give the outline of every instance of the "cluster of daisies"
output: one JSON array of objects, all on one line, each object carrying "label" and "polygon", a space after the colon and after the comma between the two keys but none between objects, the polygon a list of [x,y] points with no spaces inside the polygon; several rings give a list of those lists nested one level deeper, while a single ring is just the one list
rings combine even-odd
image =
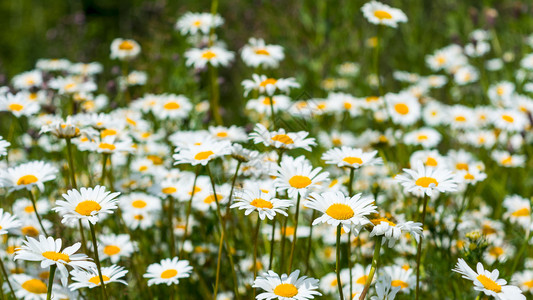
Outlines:
[{"label": "cluster of daisies", "polygon": [[[283,48],[252,37],[239,53],[245,65],[253,69],[253,76],[242,81],[242,93],[247,103],[242,109],[251,122],[246,126],[224,126],[219,111],[217,68],[230,66],[236,56],[215,33],[225,22],[219,14],[188,12],[174,26],[192,47],[184,53],[184,64],[193,73],[208,71],[209,100],[199,100],[195,95],[139,93],[133,86],[146,84],[146,73],[130,70],[142,47],[133,39],[112,40],[110,58],[122,61],[123,75],[116,79],[117,95],[112,99],[98,92],[97,80],[104,68],[98,63],[73,63],[64,59],[40,59],[33,70],[14,76],[10,86],[0,87],[0,113],[11,120],[11,128],[0,139],[0,189],[3,198],[0,215],[2,294],[17,299],[113,299],[117,298],[248,299],[362,299],[460,298],[480,293],[500,299],[525,299],[524,293],[533,293],[533,263],[527,258],[532,226],[528,175],[533,103],[532,54],[523,57],[512,81],[483,84],[484,72],[497,72],[515,60],[513,53],[498,53],[490,46],[495,32],[473,30],[466,45],[450,44],[425,57],[429,76],[396,70],[392,76],[402,89],[383,94],[379,72],[367,80],[378,92],[373,95],[353,95],[346,92],[360,74],[357,62],[342,63],[335,71],[346,80],[327,79],[322,82],[326,97],[298,100],[290,97],[301,85],[294,79],[273,76],[285,57]],[[373,25],[395,28],[409,19],[402,11],[373,0],[361,7],[362,15]],[[474,284],[469,288],[459,288],[457,273]],[[381,36],[371,45],[379,58]],[[449,90],[449,100],[436,100],[444,89]],[[434,269],[436,259],[447,265],[445,271]],[[475,104],[461,100],[478,93]],[[480,57],[487,58],[482,71],[478,70]],[[450,287],[438,288],[452,280]]]}]

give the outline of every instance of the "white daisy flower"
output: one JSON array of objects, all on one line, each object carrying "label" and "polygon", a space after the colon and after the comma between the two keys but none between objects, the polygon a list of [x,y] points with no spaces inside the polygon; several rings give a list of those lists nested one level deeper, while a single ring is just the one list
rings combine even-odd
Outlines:
[{"label": "white daisy flower", "polygon": [[300,270],[296,270],[289,275],[283,273],[281,277],[273,271],[269,271],[256,278],[253,284],[252,288],[260,288],[265,291],[257,295],[256,299],[269,300],[275,299],[280,300],[303,300],[314,299],[315,296],[321,296],[322,294],[317,291],[319,283],[318,279],[311,278],[307,278],[307,275],[299,278]]},{"label": "white daisy flower", "polygon": [[505,130],[509,132],[519,132],[524,131],[529,124],[529,120],[527,118],[525,114],[520,111],[512,109],[506,109],[502,110],[497,110],[493,112],[492,117],[495,127],[499,129]]},{"label": "white daisy flower", "polygon": [[7,155],[7,149],[11,144],[11,143],[5,140],[4,140],[2,136],[0,136],[0,157],[3,156]]},{"label": "white daisy flower", "polygon": [[41,109],[38,103],[34,101],[30,101],[23,92],[18,92],[20,93],[14,94],[8,93],[4,95],[0,95],[0,111],[6,111],[11,112],[14,116],[18,118],[22,116],[30,116],[35,114]]},{"label": "white daisy flower", "polygon": [[229,127],[219,126],[210,126],[208,129],[209,132],[214,139],[223,140],[228,140],[232,142],[243,142],[247,141],[248,137],[244,128],[233,125]]},{"label": "white daisy flower", "polygon": [[39,190],[43,191],[45,182],[55,179],[58,170],[50,164],[43,161],[32,161],[27,163],[21,164],[15,167],[8,168],[7,170],[0,170],[0,186],[8,188],[11,190],[18,190],[25,189],[30,190],[35,186],[39,188]]},{"label": "white daisy flower", "polygon": [[80,136],[82,132],[80,130],[73,122],[72,117],[68,116],[65,121],[61,120],[57,120],[50,124],[45,125],[41,127],[40,133],[44,133],[49,132],[55,136],[59,138],[74,138]]},{"label": "white daisy flower", "polygon": [[148,266],[147,273],[142,276],[145,278],[149,278],[148,283],[149,286],[163,284],[165,284],[169,286],[173,284],[178,284],[180,278],[188,278],[192,272],[192,268],[187,260],[179,260],[178,257],[171,258],[164,259],[159,263],[155,263]]},{"label": "white daisy flower", "polygon": [[17,228],[21,226],[22,224],[16,217],[11,215],[9,212],[5,212],[1,207],[0,209],[0,236],[7,234],[10,229]]},{"label": "white daisy flower", "polygon": [[15,88],[21,90],[25,90],[29,89],[33,87],[40,87],[42,84],[43,80],[41,71],[37,70],[34,70],[30,71],[24,72],[13,77],[12,81]]},{"label": "white daisy flower", "polygon": [[320,223],[326,223],[335,227],[341,224],[345,232],[350,232],[351,228],[357,233],[359,232],[359,228],[369,223],[370,222],[366,216],[377,212],[372,197],[361,197],[363,194],[357,194],[351,197],[345,196],[342,192],[338,191],[339,192],[326,192],[321,194],[315,193],[311,193],[309,199],[305,204],[305,207],[311,208],[323,213],[323,215],[314,220],[312,224],[313,226]]},{"label": "white daisy flower", "polygon": [[267,216],[271,221],[277,213],[287,216],[286,210],[293,205],[293,201],[289,200],[281,200],[273,197],[273,193],[265,193],[258,189],[251,190],[245,189],[235,195],[235,202],[231,206],[231,208],[237,208],[245,211],[245,215],[250,215],[253,211],[257,211],[261,220],[264,220]]},{"label": "white daisy flower", "polygon": [[507,151],[498,150],[494,150],[491,154],[492,159],[497,162],[500,166],[505,167],[523,167],[526,160],[526,156],[517,154],[512,154]]},{"label": "white daisy flower", "polygon": [[383,275],[378,277],[375,287],[377,295],[370,298],[372,300],[391,300],[395,299],[396,295],[401,288],[401,286],[400,285],[394,286],[392,286],[392,279],[390,275],[386,274]]},{"label": "white daisy flower", "polygon": [[425,148],[434,148],[438,145],[442,138],[441,134],[436,130],[430,127],[423,127],[405,134],[404,139],[404,143],[408,145],[412,145],[417,146],[419,145]]},{"label": "white daisy flower", "polygon": [[127,258],[131,256],[135,249],[134,243],[130,241],[130,236],[127,234],[111,234],[107,235],[100,235],[98,238],[100,242],[98,246],[100,254],[99,257],[103,260],[110,257],[111,263],[115,264],[119,262],[120,259],[124,257]]},{"label": "white daisy flower", "polygon": [[287,191],[287,195],[291,198],[296,198],[297,194],[305,198],[310,191],[321,189],[321,183],[329,178],[329,172],[321,172],[322,168],[319,167],[314,169],[312,165],[302,156],[295,159],[290,158],[283,159],[279,166],[275,166],[271,175],[276,177],[274,184],[278,191]]},{"label": "white daisy flower", "polygon": [[71,63],[69,60],[65,59],[59,59],[55,58],[57,59],[39,59],[36,64],[36,68],[45,71],[65,71],[70,67]]},{"label": "white daisy flower", "polygon": [[132,59],[136,57],[140,54],[141,46],[135,41],[131,39],[116,38],[112,42],[110,47],[111,53],[110,55],[111,59],[128,60]]},{"label": "white daisy flower", "polygon": [[407,17],[404,12],[399,9],[391,7],[387,5],[373,0],[369,2],[362,6],[361,10],[363,14],[368,21],[373,24],[381,25],[385,25],[391,27],[396,28],[398,23],[403,23],[407,22]]},{"label": "white daisy flower", "polygon": [[160,120],[169,119],[184,119],[188,117],[190,112],[192,109],[192,105],[189,99],[183,95],[168,94],[159,96],[152,106],[152,111],[155,116]]},{"label": "white daisy flower", "polygon": [[213,46],[211,47],[201,49],[197,48],[193,48],[185,52],[186,64],[188,66],[192,66],[198,69],[204,68],[208,63],[214,67],[223,66],[228,66],[234,59],[234,53],[223,48],[219,46]]},{"label": "white daisy flower", "polygon": [[422,223],[410,221],[405,222],[401,221],[392,222],[392,221],[385,217],[380,217],[369,219],[374,226],[371,232],[370,236],[383,236],[382,243],[383,245],[388,239],[388,247],[390,248],[394,247],[395,243],[406,233],[408,233],[415,238],[416,242],[418,243],[422,234]]},{"label": "white daisy flower", "polygon": [[[35,278],[25,274],[13,274],[9,277],[12,283],[15,290],[15,295],[17,299],[32,300],[46,300],[47,296],[47,286],[41,279]],[[52,298],[56,295],[52,290]]]},{"label": "white daisy flower", "polygon": [[[71,271],[72,279],[73,283],[68,286],[72,290],[76,290],[82,288],[93,288],[97,287],[101,285],[99,273],[96,267],[94,267],[87,270],[75,270]],[[128,270],[126,270],[122,267],[114,265],[107,267],[101,267],[102,277],[106,286],[110,283],[115,282],[127,285],[129,284],[126,281],[122,279],[128,272]]]},{"label": "white daisy flower", "polygon": [[445,158],[436,150],[420,150],[412,153],[412,154],[409,161],[410,161],[410,165],[412,166],[416,165],[418,161],[422,161],[425,166],[430,167],[441,167],[445,166],[446,162]]},{"label": "white daisy flower", "polygon": [[97,185],[95,188],[89,188],[83,187],[78,190],[74,189],[67,191],[67,193],[62,195],[65,200],[59,200],[55,203],[58,206],[52,209],[63,216],[62,223],[80,220],[86,220],[95,225],[99,220],[103,218],[108,214],[112,214],[117,207],[118,200],[116,197],[121,193],[119,192],[111,193],[110,191],[106,191],[106,187]]},{"label": "white daisy flower", "polygon": [[456,84],[460,85],[464,85],[477,81],[479,77],[479,73],[477,69],[476,69],[472,66],[468,65],[464,65],[466,66],[461,67],[455,72],[454,77]]},{"label": "white daisy flower", "polygon": [[44,269],[48,268],[53,265],[56,265],[61,274],[61,280],[64,286],[68,279],[68,272],[66,266],[69,266],[75,269],[88,269],[94,267],[94,263],[84,254],[74,254],[81,248],[81,243],[77,243],[62,250],[62,240],[51,237],[46,238],[45,236],[40,235],[38,240],[28,237],[27,239],[20,248],[16,249],[14,260],[32,261],[41,262],[40,266]]},{"label": "white daisy flower", "polygon": [[357,169],[363,166],[374,165],[382,164],[382,160],[380,157],[376,157],[377,151],[365,152],[359,148],[354,148],[343,146],[344,147],[330,149],[322,155],[322,159],[328,164],[336,165],[339,167],[345,167]]},{"label": "white daisy flower", "polygon": [[177,153],[172,156],[176,160],[173,165],[184,164],[190,164],[194,166],[200,164],[205,166],[210,161],[214,159],[225,155],[230,154],[231,148],[231,143],[228,141],[218,141],[211,138],[207,138],[202,142],[193,144],[186,147],[178,148],[176,149]]},{"label": "white daisy flower", "polygon": [[59,94],[65,94],[74,95],[74,98],[81,95],[85,93],[89,93],[95,91],[97,88],[96,83],[91,80],[86,80],[80,77],[72,76],[66,77],[59,77],[51,79],[48,83],[49,87],[57,90]]},{"label": "white daisy flower", "polygon": [[272,103],[272,107],[274,110],[274,112],[283,111],[287,110],[291,104],[291,100],[288,96],[282,95],[276,95],[274,96],[261,96],[256,99],[250,99],[246,104],[246,110],[251,110],[255,111],[260,114],[271,114],[271,101]]},{"label": "white daisy flower", "polygon": [[276,45],[266,45],[263,39],[250,38],[247,45],[244,46],[241,51],[241,56],[246,65],[251,67],[255,67],[262,66],[266,68],[274,68],[278,67],[280,61],[284,59],[283,47]]},{"label": "white daisy flower", "polygon": [[524,293],[529,292],[529,293],[533,293],[533,270],[523,270],[523,271],[513,274],[511,282],[512,282],[518,286]]},{"label": "white daisy flower", "polygon": [[271,97],[276,91],[280,91],[288,94],[291,88],[299,88],[300,84],[297,83],[294,78],[281,78],[277,79],[268,77],[264,75],[253,74],[251,80],[245,80],[241,83],[245,91],[243,96],[247,96],[252,90],[258,90],[262,94],[266,94]]},{"label": "white daisy flower", "polygon": [[175,26],[176,30],[179,30],[182,35],[190,34],[191,35],[202,34],[206,35],[210,33],[211,28],[215,28],[221,26],[224,22],[223,18],[219,14],[214,15],[210,13],[197,13],[187,12],[176,22]]},{"label": "white daisy flower", "polygon": [[474,290],[483,292],[486,296],[492,296],[499,300],[505,300],[510,299],[517,300],[526,299],[522,292],[517,286],[507,285],[507,281],[503,279],[498,279],[499,271],[496,269],[491,272],[484,268],[481,262],[477,262],[477,272],[470,268],[466,262],[461,257],[453,270],[452,271],[456,272],[462,275],[463,278],[473,281],[474,285]]},{"label": "white daisy flower", "polygon": [[406,126],[414,124],[420,118],[421,112],[421,106],[417,98],[407,93],[403,93],[397,94],[389,93],[385,95],[385,102],[387,106],[387,110],[390,117],[394,123]]},{"label": "white daisy flower", "polygon": [[457,190],[457,184],[453,174],[449,171],[443,168],[435,168],[424,166],[422,162],[418,161],[417,165],[415,165],[416,170],[403,168],[404,174],[397,175],[394,179],[403,185],[406,191],[413,193],[418,196],[422,196],[425,194],[431,197],[435,191],[442,192],[451,192]]},{"label": "white daisy flower", "polygon": [[278,130],[274,131],[268,131],[264,125],[258,123],[255,127],[253,132],[250,134],[250,138],[255,144],[262,143],[267,147],[271,147],[283,149],[290,149],[301,148],[308,151],[311,151],[311,147],[316,145],[315,138],[308,138],[309,133],[305,131],[293,132],[287,132],[282,128]]},{"label": "white daisy flower", "polygon": [[522,197],[518,195],[507,195],[503,201],[503,206],[505,207],[506,211],[503,217],[509,219],[513,223],[517,223],[524,228],[530,227],[531,221],[530,200]]},{"label": "white daisy flower", "polygon": [[74,63],[70,65],[68,69],[69,73],[78,75],[91,76],[101,73],[103,71],[103,67],[101,63],[95,62],[92,62],[88,63]]},{"label": "white daisy flower", "polygon": [[390,276],[391,280],[391,287],[400,287],[401,292],[409,293],[409,291],[415,288],[416,284],[416,276],[411,268],[404,268],[403,266],[396,265],[392,266],[388,266],[383,268],[384,273]]}]

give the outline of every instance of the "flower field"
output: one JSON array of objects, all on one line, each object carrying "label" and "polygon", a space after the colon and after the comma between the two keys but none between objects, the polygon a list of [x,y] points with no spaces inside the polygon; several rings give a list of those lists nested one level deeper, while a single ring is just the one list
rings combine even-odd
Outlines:
[{"label": "flower field", "polygon": [[533,150],[533,3],[522,1],[324,1],[132,1],[127,5],[89,1],[42,4],[23,0],[0,4],[3,48],[0,53],[0,299],[160,299],[265,300],[356,299],[388,300],[399,299],[533,299],[532,172]]}]

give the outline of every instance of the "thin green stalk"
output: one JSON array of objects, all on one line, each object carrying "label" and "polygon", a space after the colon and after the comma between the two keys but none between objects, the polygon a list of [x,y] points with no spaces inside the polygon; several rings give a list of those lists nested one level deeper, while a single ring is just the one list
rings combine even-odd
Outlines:
[{"label": "thin green stalk", "polygon": [[[347,255],[349,274],[349,286],[350,298],[352,294],[353,296],[353,275],[352,271],[351,254],[351,232],[349,232],[348,235],[348,240],[347,249],[348,257]],[[352,198],[353,192],[353,183],[355,175],[355,168],[350,168],[349,176],[348,191],[348,196]]]},{"label": "thin green stalk", "polygon": [[[258,212],[257,224],[256,225],[254,237],[254,242],[253,261],[253,273],[254,275],[253,277],[255,281],[255,279],[257,275],[257,252],[258,248],[259,232],[261,223],[261,219]],[[257,289],[253,288],[253,298],[251,299],[255,299],[256,290]]]},{"label": "thin green stalk", "polygon": [[380,251],[382,243],[382,236],[380,236],[376,241],[376,243],[372,260],[371,269],[366,281],[364,288],[359,298],[359,300],[364,300],[368,292],[374,276],[377,271],[379,267]]},{"label": "thin green stalk", "polygon": [[298,221],[299,215],[300,201],[301,197],[299,193],[298,193],[296,206],[296,210],[294,222],[294,228],[293,239],[291,249],[289,262],[288,273],[292,272],[292,267],[294,255],[295,248],[297,239],[297,235]]},{"label": "thin green stalk", "polygon": [[374,59],[374,65],[376,73],[378,86],[378,90],[379,96],[383,95],[382,89],[380,76],[379,59],[380,42],[381,36],[382,26],[378,25],[376,40],[375,54]]},{"label": "thin green stalk", "polygon": [[16,295],[12,286],[9,279],[8,274],[3,263],[3,261],[0,257],[0,265],[3,275],[5,278],[11,293],[14,299],[17,299]]},{"label": "thin green stalk", "polygon": [[275,233],[276,227],[276,219],[275,216],[272,222],[271,238],[270,243],[270,250],[269,263],[268,270],[271,270],[272,268],[273,259],[274,253]]},{"label": "thin green stalk", "polygon": [[46,237],[48,237],[48,234],[45,229],[42,223],[42,220],[37,210],[36,204],[36,200],[33,194],[31,189],[29,189],[28,192],[30,199],[32,203],[35,214],[38,220],[40,226],[42,230]]},{"label": "thin green stalk", "polygon": [[213,299],[216,300],[218,291],[218,278],[220,271],[220,262],[222,247],[225,244],[227,251],[227,253],[230,263],[231,270],[233,278],[234,284],[235,298],[239,299],[238,283],[233,259],[233,255],[227,239],[225,239],[226,232],[225,223],[224,219],[221,213],[220,204],[218,200],[214,178],[210,170],[209,164],[205,166],[210,180],[216,205],[217,216],[218,216],[220,222],[220,226],[221,234],[219,247],[216,278],[215,289]]},{"label": "thin green stalk", "polygon": [[175,201],[174,197],[170,196],[168,198],[169,203],[168,214],[168,223],[170,227],[169,238],[169,245],[170,253],[171,257],[177,256],[176,255],[175,250],[175,243],[174,222],[174,201]]},{"label": "thin green stalk", "polygon": [[345,300],[343,293],[341,280],[340,275],[340,258],[341,250],[340,252],[341,246],[341,241],[340,243],[341,237],[341,231],[342,227],[340,223],[337,227],[336,238],[336,266],[337,284],[339,292],[340,300]]},{"label": "thin green stalk", "polygon": [[104,186],[106,176],[106,172],[107,162],[109,154],[105,153],[103,155],[102,168],[102,172],[100,181],[100,185]]},{"label": "thin green stalk", "polygon": [[192,208],[192,204],[193,198],[195,194],[197,180],[199,175],[200,167],[201,166],[197,166],[194,180],[190,198],[187,207],[186,216],[184,233],[182,238],[180,255],[181,257],[184,253],[184,247],[185,243],[188,233],[189,221]]},{"label": "thin green stalk", "polygon": [[209,64],[208,68],[210,88],[210,107],[212,115],[217,125],[222,125],[223,123],[222,118],[220,114],[219,107],[219,102],[220,94],[216,68]]},{"label": "thin green stalk", "polygon": [[[415,299],[417,300],[419,299],[420,287],[420,264],[422,248],[423,236],[420,236],[420,239],[417,250],[417,255],[416,284],[416,288]],[[425,223],[425,219],[427,207],[428,198],[429,198],[427,194],[425,194],[424,197],[423,205],[423,209],[421,221],[422,225],[422,231]]]},{"label": "thin green stalk", "polygon": [[57,266],[58,265],[54,264],[50,266],[49,280],[47,290],[47,300],[50,300],[52,295],[53,283],[55,273]]},{"label": "thin green stalk", "polygon": [[271,115],[272,127],[275,129],[273,130],[277,130],[276,117],[276,116],[273,103],[274,102],[273,97],[272,95],[269,99],[270,99],[270,107]]},{"label": "thin green stalk", "polygon": [[283,273],[282,272],[284,268],[285,258],[285,247],[287,235],[286,233],[288,220],[289,217],[287,215],[284,219],[282,227],[280,231],[281,233],[281,244],[280,263],[280,269],[279,273]]},{"label": "thin green stalk", "polygon": [[305,265],[306,265],[305,271],[306,275],[309,269],[310,260],[310,256],[312,245],[312,240],[313,228],[312,224],[315,218],[316,218],[317,210],[313,210],[310,223],[310,230],[308,238],[308,242],[305,261],[306,261]]},{"label": "thin green stalk", "polygon": [[96,264],[99,276],[101,289],[102,289],[102,293],[103,299],[107,300],[108,298],[104,280],[102,275],[101,266],[99,258],[98,248],[97,243],[96,234],[94,225],[90,222],[89,222],[91,234],[94,253],[94,260]]}]

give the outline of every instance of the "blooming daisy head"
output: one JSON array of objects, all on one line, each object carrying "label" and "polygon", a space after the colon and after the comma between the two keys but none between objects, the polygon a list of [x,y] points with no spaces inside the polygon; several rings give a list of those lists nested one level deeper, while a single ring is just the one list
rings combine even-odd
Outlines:
[{"label": "blooming daisy head", "polygon": [[473,281],[474,285],[474,290],[482,292],[486,295],[495,297],[497,299],[515,299],[517,300],[526,299],[522,292],[517,286],[507,285],[507,281],[503,279],[499,279],[499,271],[496,269],[491,272],[484,268],[481,262],[477,262],[477,270],[475,271],[468,266],[468,264],[461,258],[457,261],[456,267],[451,270],[462,275],[463,278]]},{"label": "blooming daisy head", "polygon": [[339,148],[334,148],[329,150],[322,155],[322,159],[328,164],[333,164],[339,167],[345,167],[352,168],[356,169],[360,167],[370,165],[381,164],[383,160],[379,157],[376,157],[377,151],[367,152],[363,152],[363,150],[359,148],[353,148],[345,146]]},{"label": "blooming daisy head", "polygon": [[7,93],[6,95],[0,94],[0,111],[4,111],[11,112],[14,116],[18,118],[22,116],[28,116],[36,114],[39,111],[40,107],[38,103],[34,101],[30,101],[24,92],[20,92],[16,94]]},{"label": "blooming daisy head", "polygon": [[248,215],[254,211],[257,211],[261,220],[264,220],[267,216],[271,221],[277,213],[287,216],[286,209],[294,204],[289,200],[281,200],[273,197],[272,193],[265,193],[258,189],[244,189],[240,194],[236,195],[234,204],[231,205],[231,208],[238,208],[245,211],[245,215]]},{"label": "blooming daisy head", "polygon": [[287,191],[287,193],[290,198],[294,198],[298,195],[306,197],[308,193],[314,190],[320,189],[323,181],[327,180],[329,176],[329,172],[321,172],[322,168],[318,167],[313,169],[313,166],[302,156],[295,159],[289,158],[282,160],[279,166],[275,166],[272,175],[276,177],[274,184],[278,191]]},{"label": "blooming daisy head", "polygon": [[394,123],[406,126],[414,124],[420,118],[421,112],[421,106],[417,98],[408,93],[394,94],[390,93],[385,95],[385,100],[387,107],[388,112],[390,117]]},{"label": "blooming daisy head", "polygon": [[274,131],[268,131],[264,125],[257,123],[253,131],[250,135],[250,139],[252,139],[255,144],[262,143],[268,147],[272,147],[282,149],[290,149],[301,148],[308,151],[311,151],[311,146],[317,145],[314,138],[308,138],[309,133],[305,131],[293,132],[287,132],[282,128],[278,130]]},{"label": "blooming daisy head", "polygon": [[7,149],[11,144],[11,143],[5,140],[4,140],[2,136],[0,136],[0,157],[7,155]]},{"label": "blooming daisy head", "polygon": [[257,67],[261,66],[267,68],[274,68],[278,66],[280,61],[284,59],[284,55],[283,48],[278,45],[266,45],[263,39],[250,38],[247,45],[242,48],[241,56],[245,64],[251,67]]},{"label": "blooming daisy head", "polygon": [[214,159],[225,155],[230,154],[231,148],[231,143],[226,140],[219,141],[212,138],[207,138],[200,142],[188,145],[188,147],[182,147],[176,149],[177,153],[172,156],[176,160],[173,165],[183,164],[187,164],[196,165],[200,164],[205,166],[210,161]]},{"label": "blooming daisy head", "polygon": [[0,170],[0,185],[8,188],[11,190],[18,190],[25,189],[30,190],[35,186],[39,188],[39,190],[43,191],[45,182],[55,179],[58,170],[50,164],[43,161],[34,161],[26,163],[4,170]]},{"label": "blooming daisy head", "polygon": [[184,35],[188,34],[192,35],[201,34],[208,35],[211,29],[221,26],[224,22],[221,16],[217,14],[205,13],[199,13],[187,12],[180,18],[178,20],[175,25],[175,28],[180,31],[180,33]]},{"label": "blooming daisy head", "polygon": [[366,216],[377,212],[372,197],[362,197],[362,194],[357,194],[351,197],[346,197],[343,192],[337,191],[339,192],[326,192],[321,194],[315,193],[311,193],[309,199],[305,204],[306,207],[311,208],[323,213],[323,215],[314,220],[312,224],[326,223],[335,226],[341,225],[346,233],[353,229],[358,232],[360,227],[369,223],[369,221]]},{"label": "blooming daisy head", "polygon": [[112,59],[127,60],[132,59],[138,56],[141,50],[140,45],[135,41],[131,39],[116,38],[112,41],[110,49],[111,49],[111,55],[110,55]]},{"label": "blooming daisy head", "polygon": [[420,237],[422,234],[422,224],[417,222],[409,221],[405,222],[400,220],[392,220],[392,218],[385,216],[381,217],[380,215],[370,218],[370,221],[373,226],[370,236],[383,236],[382,242],[383,244],[388,240],[388,247],[392,248],[395,244],[405,233],[409,233],[409,235],[414,237],[417,242],[419,242]]},{"label": "blooming daisy head", "polygon": [[1,207],[0,209],[0,236],[7,234],[10,229],[17,228],[21,226],[22,224],[16,217],[11,215],[9,212],[5,212]]},{"label": "blooming daisy head", "polygon": [[193,268],[189,264],[188,260],[179,260],[177,256],[171,259],[170,258],[164,259],[159,263],[155,263],[148,266],[147,273],[142,276],[149,279],[148,286],[154,285],[165,284],[169,286],[173,284],[178,284],[180,278],[185,278],[189,277],[191,273]]},{"label": "blooming daisy head", "polygon": [[[76,270],[76,269],[71,272],[72,278],[73,283],[68,286],[72,290],[76,290],[82,288],[92,288],[97,287],[101,285],[98,269],[95,266],[87,270]],[[124,276],[129,272],[123,268],[117,265],[113,265],[108,267],[102,267],[101,270],[103,279],[106,286],[110,283],[115,282],[127,285],[127,281],[123,280]]]},{"label": "blooming daisy head", "polygon": [[106,187],[99,185],[93,188],[89,188],[83,187],[78,190],[74,189],[67,191],[67,193],[62,195],[65,200],[60,200],[56,202],[57,207],[52,209],[63,216],[62,223],[80,220],[86,220],[93,224],[94,224],[107,215],[112,213],[117,207],[117,197],[120,193],[119,192],[111,193],[110,191],[106,191]]},{"label": "blooming daisy head", "polygon": [[[47,286],[45,282],[38,278],[30,276],[26,274],[14,274],[10,276],[11,282],[14,282],[13,287],[15,290],[15,295],[18,299],[41,300],[45,300],[47,296]],[[51,293],[53,298],[55,296],[54,292]]]},{"label": "blooming daisy head", "polygon": [[435,168],[424,166],[421,160],[416,163],[416,170],[412,169],[403,169],[405,173],[396,176],[395,180],[403,185],[406,191],[419,196],[425,195],[432,196],[435,191],[442,192],[447,192],[456,191],[457,185],[454,174],[443,168]]},{"label": "blooming daisy head", "polygon": [[234,58],[234,53],[223,48],[219,46],[214,46],[202,49],[196,48],[191,49],[185,52],[186,64],[188,66],[192,66],[197,69],[204,68],[208,64],[214,67],[223,66],[228,66],[230,62],[232,62]]},{"label": "blooming daisy head", "polygon": [[286,274],[279,275],[272,271],[269,271],[256,278],[252,287],[255,288],[260,288],[265,291],[257,295],[256,299],[261,299],[270,300],[274,299],[279,300],[303,300],[314,299],[315,296],[321,296],[322,294],[317,291],[319,282],[317,279],[312,278],[308,278],[305,276],[299,277],[301,271],[297,270],[288,275]]},{"label": "blooming daisy head", "polygon": [[245,90],[244,95],[247,96],[252,90],[256,90],[262,94],[266,94],[270,96],[274,95],[276,91],[280,91],[285,93],[289,92],[291,88],[299,88],[300,86],[295,80],[294,78],[279,78],[279,79],[267,77],[266,75],[253,74],[251,80],[245,80],[241,83]]},{"label": "blooming daisy head", "polygon": [[363,5],[361,9],[366,19],[371,23],[379,25],[385,25],[391,27],[397,27],[397,24],[407,22],[407,16],[400,9],[394,8],[382,3],[373,0]]}]

